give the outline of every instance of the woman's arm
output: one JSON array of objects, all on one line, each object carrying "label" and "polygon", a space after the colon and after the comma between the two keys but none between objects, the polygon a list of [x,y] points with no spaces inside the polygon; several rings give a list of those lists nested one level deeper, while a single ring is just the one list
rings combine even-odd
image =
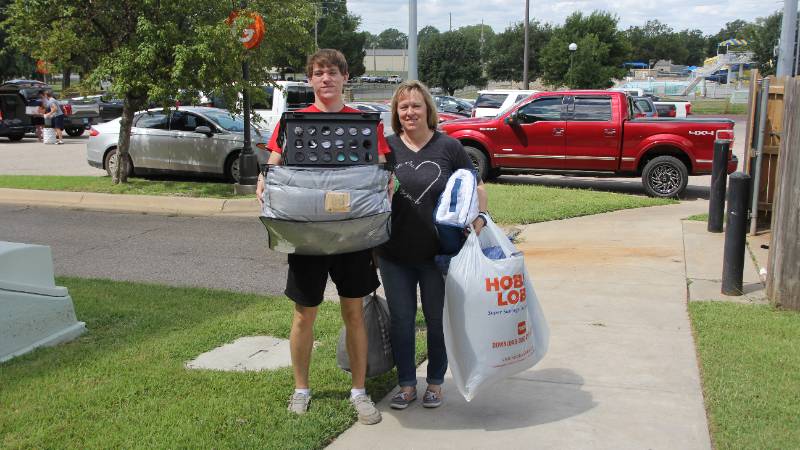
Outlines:
[{"label": "woman's arm", "polygon": [[[486,191],[484,183],[479,179],[479,183],[476,189],[477,190],[479,210],[481,212],[486,212],[488,207],[488,195]],[[486,220],[480,215],[471,223],[477,234],[479,234],[481,229],[486,225]]]}]

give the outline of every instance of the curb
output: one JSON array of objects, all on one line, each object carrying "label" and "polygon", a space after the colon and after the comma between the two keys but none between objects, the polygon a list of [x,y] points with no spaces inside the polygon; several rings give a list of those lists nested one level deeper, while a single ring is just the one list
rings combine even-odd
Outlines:
[{"label": "curb", "polygon": [[257,217],[259,212],[258,202],[255,198],[247,199],[232,199],[198,198],[168,196],[136,195],[55,191],[0,188],[0,204],[6,204],[36,207],[53,207],[80,210],[139,213],[182,216],[212,216]]}]

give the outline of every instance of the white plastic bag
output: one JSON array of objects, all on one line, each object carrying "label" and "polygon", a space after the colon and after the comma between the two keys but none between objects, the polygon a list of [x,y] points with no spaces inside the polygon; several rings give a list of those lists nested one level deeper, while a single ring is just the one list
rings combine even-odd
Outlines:
[{"label": "white plastic bag", "polygon": [[[543,358],[548,348],[549,330],[521,255],[496,224],[488,219],[479,236],[472,232],[460,252],[452,259],[446,281],[446,287],[443,325],[449,366],[458,389],[469,402],[480,388],[530,368]],[[500,247],[504,256],[500,259],[488,259],[481,248]]]}]

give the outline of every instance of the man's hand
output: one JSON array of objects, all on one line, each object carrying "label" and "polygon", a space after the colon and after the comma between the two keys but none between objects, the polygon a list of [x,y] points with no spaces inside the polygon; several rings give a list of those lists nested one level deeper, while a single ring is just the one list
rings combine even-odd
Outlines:
[{"label": "man's hand", "polygon": [[262,174],[259,174],[256,191],[256,195],[259,202],[262,207],[264,202],[263,198],[264,186],[264,179]]}]

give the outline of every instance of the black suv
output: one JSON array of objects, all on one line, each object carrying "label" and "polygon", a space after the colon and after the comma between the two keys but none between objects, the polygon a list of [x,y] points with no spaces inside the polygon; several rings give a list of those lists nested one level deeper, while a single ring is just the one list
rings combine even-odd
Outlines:
[{"label": "black suv", "polygon": [[36,108],[40,105],[39,92],[43,90],[52,90],[50,86],[40,81],[34,80],[11,80],[0,85],[0,136],[4,136],[13,141],[18,141],[24,138],[25,132],[34,132],[34,126],[31,121],[31,117],[28,113],[27,108]]}]

